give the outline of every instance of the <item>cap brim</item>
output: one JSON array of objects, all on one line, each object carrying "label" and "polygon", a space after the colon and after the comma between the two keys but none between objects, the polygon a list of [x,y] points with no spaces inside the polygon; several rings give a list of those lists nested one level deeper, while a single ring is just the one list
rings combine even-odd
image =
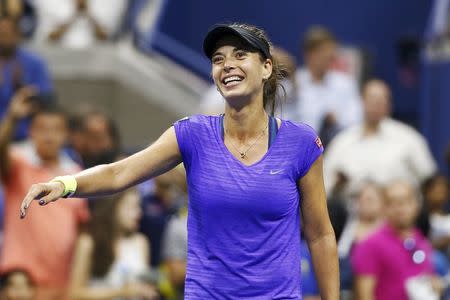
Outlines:
[{"label": "cap brim", "polygon": [[244,30],[239,30],[239,28],[234,28],[227,25],[219,25],[210,30],[206,36],[203,43],[203,50],[206,56],[211,59],[216,47],[217,42],[222,38],[227,35],[234,35],[242,39],[254,48],[262,52],[265,56],[269,57],[271,55],[265,51],[258,45],[252,40],[248,33]]}]

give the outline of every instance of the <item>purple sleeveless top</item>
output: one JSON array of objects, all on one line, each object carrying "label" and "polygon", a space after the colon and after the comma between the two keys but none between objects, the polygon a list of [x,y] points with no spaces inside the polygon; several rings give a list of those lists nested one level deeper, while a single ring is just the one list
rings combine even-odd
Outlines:
[{"label": "purple sleeveless top", "polygon": [[309,126],[283,120],[276,137],[268,151],[261,160],[250,166],[245,166],[230,153],[223,141],[221,135],[220,117],[196,115],[176,122],[174,126],[178,143],[186,170],[188,186],[188,249],[185,291],[185,299],[301,299],[300,264],[300,196],[297,181],[307,173],[310,167],[324,150],[315,132]]}]

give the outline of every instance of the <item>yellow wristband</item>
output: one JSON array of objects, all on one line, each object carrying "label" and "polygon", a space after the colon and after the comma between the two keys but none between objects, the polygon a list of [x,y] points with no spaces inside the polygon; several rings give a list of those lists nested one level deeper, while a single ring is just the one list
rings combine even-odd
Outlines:
[{"label": "yellow wristband", "polygon": [[64,191],[62,196],[63,198],[67,198],[71,196],[76,192],[77,186],[77,182],[74,176],[70,175],[66,175],[64,176],[60,176],[56,177],[49,182],[61,182],[64,186]]}]

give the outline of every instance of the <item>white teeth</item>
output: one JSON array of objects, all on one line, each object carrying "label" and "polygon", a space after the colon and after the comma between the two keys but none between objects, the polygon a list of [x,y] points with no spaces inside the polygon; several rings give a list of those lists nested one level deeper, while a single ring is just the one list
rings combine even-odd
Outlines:
[{"label": "white teeth", "polygon": [[232,81],[241,81],[242,79],[238,76],[232,76],[227,78],[226,78],[222,81],[226,84],[227,84]]}]

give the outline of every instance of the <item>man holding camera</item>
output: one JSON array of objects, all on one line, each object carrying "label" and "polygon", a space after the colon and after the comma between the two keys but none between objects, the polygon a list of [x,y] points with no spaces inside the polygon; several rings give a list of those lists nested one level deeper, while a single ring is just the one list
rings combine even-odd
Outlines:
[{"label": "man holding camera", "polygon": [[[28,86],[19,90],[14,96],[0,125],[0,173],[4,188],[5,200],[4,235],[3,246],[0,257],[0,273],[19,269],[27,272],[36,283],[38,292],[37,299],[65,299],[63,293],[68,283],[71,259],[80,224],[88,219],[87,201],[74,201],[69,199],[51,205],[50,210],[42,211],[38,209],[31,219],[20,220],[17,210],[30,185],[36,182],[45,182],[56,176],[79,171],[79,167],[65,154],[61,151],[66,141],[67,135],[67,121],[65,115],[54,106],[45,106],[37,111],[36,102],[31,99],[36,91]],[[29,142],[18,145],[10,145],[11,138],[19,121],[31,116]]]}]

